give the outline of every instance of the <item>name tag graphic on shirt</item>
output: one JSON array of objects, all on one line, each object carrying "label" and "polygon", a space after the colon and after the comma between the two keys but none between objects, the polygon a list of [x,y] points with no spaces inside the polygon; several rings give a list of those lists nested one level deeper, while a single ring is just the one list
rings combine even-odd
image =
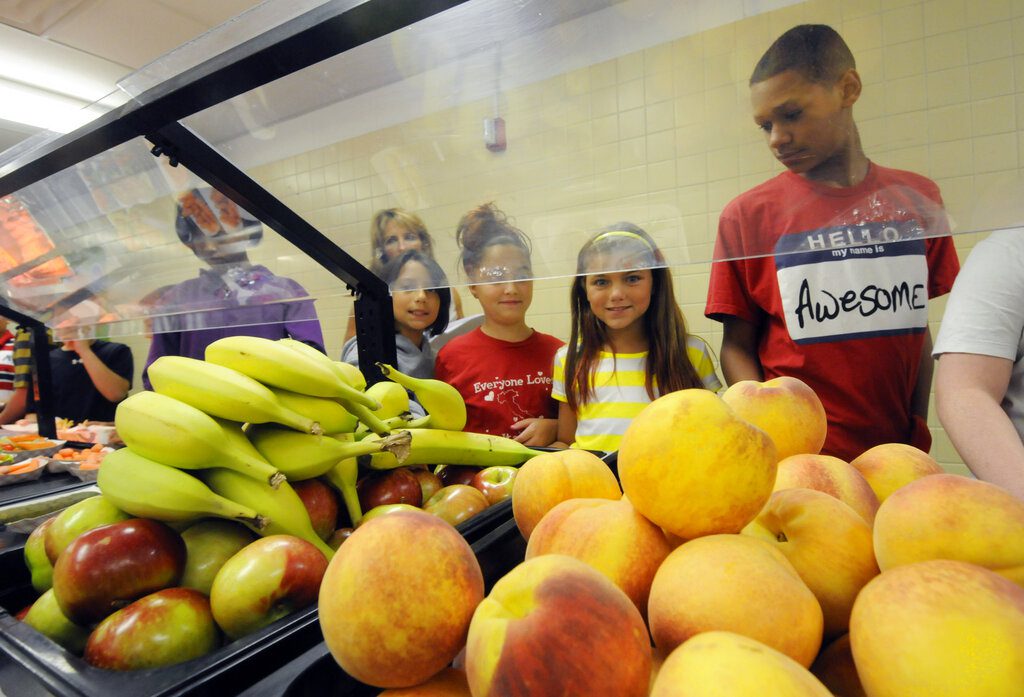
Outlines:
[{"label": "name tag graphic on shirt", "polygon": [[[787,329],[794,343],[801,344],[921,332],[927,325],[928,275],[924,240],[901,241],[918,236],[921,227],[914,221],[894,223],[877,223],[809,231],[785,236],[777,243],[775,262]],[[812,251],[788,252],[795,249]]]}]

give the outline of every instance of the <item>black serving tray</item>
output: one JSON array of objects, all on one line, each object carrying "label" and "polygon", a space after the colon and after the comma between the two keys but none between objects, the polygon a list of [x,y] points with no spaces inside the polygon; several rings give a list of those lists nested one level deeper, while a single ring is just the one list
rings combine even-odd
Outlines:
[{"label": "black serving tray", "polygon": [[[311,607],[282,619],[258,632],[233,642],[203,657],[177,665],[159,669],[119,673],[95,668],[14,618],[13,614],[33,601],[35,596],[23,557],[24,538],[13,540],[6,549],[0,549],[0,683],[6,695],[52,695],[80,697],[167,697],[187,695],[191,697],[223,697],[243,692],[281,666],[288,666],[322,640],[316,607]],[[456,527],[474,548],[494,549],[480,560],[486,579],[504,571],[522,560],[525,549],[501,551],[492,534],[502,529],[501,541],[510,530],[522,542],[511,513],[511,500],[506,500],[489,508]]]},{"label": "black serving tray", "polygon": [[[356,680],[344,672],[329,653],[325,643],[321,642],[309,648],[297,657],[242,693],[240,697],[319,697],[323,695],[331,695],[337,697],[374,697],[382,692],[382,688],[369,686]],[[493,584],[525,558],[526,543],[513,520],[509,519],[480,537],[471,545],[481,566],[485,584],[485,592],[489,592]]]}]

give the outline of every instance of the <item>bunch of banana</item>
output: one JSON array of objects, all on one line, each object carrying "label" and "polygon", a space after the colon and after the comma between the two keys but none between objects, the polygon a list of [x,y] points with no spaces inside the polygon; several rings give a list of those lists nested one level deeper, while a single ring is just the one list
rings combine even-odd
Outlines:
[{"label": "bunch of banana", "polygon": [[[453,431],[431,428],[408,430],[412,438],[407,458],[402,463],[389,452],[379,452],[359,458],[359,462],[373,469],[392,469],[401,465],[419,465],[442,464],[487,466],[504,465],[518,465],[537,455],[543,454],[543,451],[534,450],[514,440],[504,437],[460,431]],[[369,434],[362,442],[378,440],[378,436]]]},{"label": "bunch of banana", "polygon": [[452,431],[460,431],[465,427],[467,414],[464,400],[456,388],[439,380],[412,377],[404,374],[387,364],[376,363],[384,375],[408,390],[412,391],[420,405],[425,409],[429,417],[429,427],[433,428]]},{"label": "bunch of banana", "polygon": [[321,426],[317,421],[293,410],[281,401],[275,393],[261,383],[230,368],[183,356],[161,356],[148,367],[148,375],[155,391],[195,407],[209,415],[235,421],[253,423],[278,423],[301,432],[316,434],[322,433]]},{"label": "bunch of banana", "polygon": [[270,522],[252,508],[216,494],[199,480],[184,471],[158,463],[135,453],[129,448],[122,448],[107,454],[98,473],[97,484],[103,496],[119,509],[131,515],[173,523],[192,521],[205,517],[214,516],[238,521],[258,530],[266,527]]},{"label": "bunch of banana", "polygon": [[285,477],[262,458],[255,458],[245,452],[232,447],[221,426],[214,418],[194,407],[162,394],[151,392],[139,392],[129,397],[119,404],[115,414],[115,425],[118,433],[128,447],[138,454],[162,464],[185,469],[202,469],[215,466],[235,469],[249,477],[261,479],[276,487]]},{"label": "bunch of banana", "polygon": [[409,413],[410,402],[407,390],[401,385],[396,382],[388,381],[379,381],[365,390],[366,394],[378,401],[382,405],[376,415],[386,421],[391,418],[396,417]]},{"label": "bunch of banana", "polygon": [[251,526],[254,531],[263,536],[286,534],[302,538],[317,547],[329,560],[335,551],[323,542],[313,529],[309,516],[303,502],[286,481],[275,489],[266,484],[232,470],[214,467],[200,471],[198,475],[212,491],[226,498],[250,507],[270,521],[262,529]]},{"label": "bunch of banana", "polygon": [[270,425],[250,426],[246,433],[251,443],[264,459],[286,475],[289,481],[299,481],[323,475],[341,460],[379,452],[388,452],[399,462],[404,461],[408,453],[411,438],[408,431],[401,431],[387,436],[359,441],[338,439],[327,436],[313,436]]},{"label": "bunch of banana", "polygon": [[220,339],[207,346],[205,356],[207,361],[233,369],[266,385],[302,394],[335,399],[348,411],[380,435],[386,435],[390,430],[373,412],[381,407],[377,401],[348,383],[339,364],[313,348],[293,340],[273,340],[247,336],[233,336]]}]

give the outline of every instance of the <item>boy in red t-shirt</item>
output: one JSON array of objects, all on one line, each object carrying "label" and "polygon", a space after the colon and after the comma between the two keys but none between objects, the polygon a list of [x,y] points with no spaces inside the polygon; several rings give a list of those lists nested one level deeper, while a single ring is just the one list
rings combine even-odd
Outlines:
[{"label": "boy in red t-shirt", "polygon": [[824,25],[801,25],[783,33],[760,59],[750,79],[753,120],[765,133],[770,150],[788,170],[732,200],[721,214],[705,315],[724,323],[721,363],[727,383],[789,375],[807,382],[821,398],[828,416],[828,432],[823,452],[849,461],[871,446],[887,442],[906,442],[927,451],[932,441],[925,421],[932,371],[926,300],[949,292],[959,267],[937,185],[921,175],[877,166],[864,155],[852,111],[862,87],[852,54],[837,32]]}]

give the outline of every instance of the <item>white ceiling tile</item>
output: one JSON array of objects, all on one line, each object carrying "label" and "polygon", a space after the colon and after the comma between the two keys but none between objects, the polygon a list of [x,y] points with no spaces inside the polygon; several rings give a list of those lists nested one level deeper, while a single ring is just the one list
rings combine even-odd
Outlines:
[{"label": "white ceiling tile", "polygon": [[90,0],[0,0],[0,22],[38,35],[44,32],[51,26],[77,7]]}]

